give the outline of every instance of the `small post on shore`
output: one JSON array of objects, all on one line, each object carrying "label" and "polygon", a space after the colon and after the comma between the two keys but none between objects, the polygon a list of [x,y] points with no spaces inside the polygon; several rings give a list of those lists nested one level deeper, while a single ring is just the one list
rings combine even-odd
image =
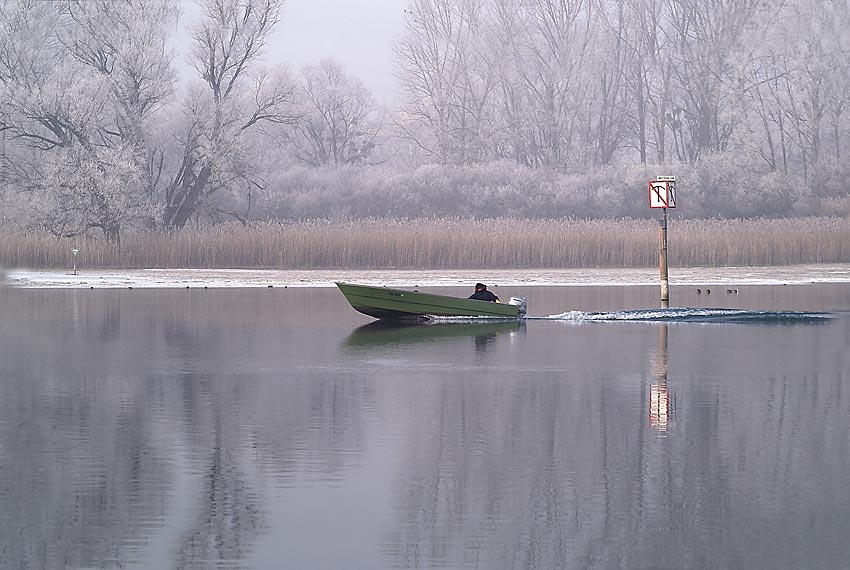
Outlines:
[{"label": "small post on shore", "polygon": [[676,207],[675,190],[675,176],[660,176],[649,182],[649,198],[650,208],[662,208],[662,215],[659,226],[659,254],[661,285],[661,308],[669,308],[669,291],[668,268],[667,209]]},{"label": "small post on shore", "polygon": [[72,249],[73,259],[73,275],[77,275],[76,261],[78,252],[79,251],[77,248],[73,248],[75,249]]}]

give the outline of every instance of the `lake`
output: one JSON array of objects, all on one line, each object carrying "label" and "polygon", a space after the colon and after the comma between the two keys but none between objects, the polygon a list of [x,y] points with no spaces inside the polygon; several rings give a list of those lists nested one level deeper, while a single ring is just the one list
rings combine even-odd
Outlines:
[{"label": "lake", "polygon": [[[709,295],[692,287],[671,287],[671,304],[682,308],[659,312],[657,286],[531,287],[496,292],[527,296],[531,318],[524,322],[449,322],[412,326],[382,326],[352,310],[337,290],[328,288],[164,289],[0,289],[0,569],[114,568],[483,569],[623,568],[636,569],[831,569],[847,566],[850,548],[850,284],[718,287]],[[468,288],[422,288],[434,292],[466,296]]]}]

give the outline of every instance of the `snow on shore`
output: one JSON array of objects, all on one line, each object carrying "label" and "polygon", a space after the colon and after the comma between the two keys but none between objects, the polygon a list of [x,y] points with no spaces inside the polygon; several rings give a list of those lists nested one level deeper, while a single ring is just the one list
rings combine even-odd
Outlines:
[{"label": "snow on shore", "polygon": [[[659,284],[659,272],[657,268],[626,269],[588,268],[584,269],[499,270],[260,270],[223,269],[160,269],[95,271],[79,270],[77,276],[67,271],[13,270],[0,274],[0,284],[24,288],[179,288],[288,287],[333,287],[335,281],[394,287],[421,286],[468,286],[478,281],[498,286],[651,285]],[[670,285],[702,285],[840,283],[850,282],[850,264],[831,264],[776,267],[738,267],[669,269]]]}]

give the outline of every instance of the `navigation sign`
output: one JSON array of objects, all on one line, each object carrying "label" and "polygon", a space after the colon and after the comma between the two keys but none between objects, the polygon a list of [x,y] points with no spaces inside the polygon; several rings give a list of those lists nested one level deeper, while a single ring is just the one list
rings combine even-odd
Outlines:
[{"label": "navigation sign", "polygon": [[669,308],[669,285],[667,263],[667,208],[676,208],[675,187],[676,180],[674,176],[658,176],[655,180],[648,181],[649,207],[663,209],[659,230],[659,261],[661,276],[661,304],[664,309]]},{"label": "navigation sign", "polygon": [[648,183],[649,197],[649,208],[676,208],[675,189],[675,177],[660,177]]},{"label": "navigation sign", "polygon": [[668,183],[665,181],[659,181],[655,180],[649,182],[649,208],[668,208]]},{"label": "navigation sign", "polygon": [[668,208],[676,208],[676,195],[675,191],[676,185],[676,176],[657,176],[656,180],[660,181],[664,181],[668,182]]}]

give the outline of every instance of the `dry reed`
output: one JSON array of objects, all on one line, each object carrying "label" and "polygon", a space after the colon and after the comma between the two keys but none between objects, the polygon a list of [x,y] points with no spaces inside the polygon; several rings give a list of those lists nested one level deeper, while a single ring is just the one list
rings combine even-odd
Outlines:
[{"label": "dry reed", "polygon": [[[408,221],[378,220],[341,222],[257,223],[247,227],[237,224],[185,230],[175,233],[125,233],[119,247],[98,237],[62,239],[49,236],[0,230],[0,267],[69,268],[73,265],[72,248],[78,248],[77,265],[80,269],[133,268],[421,268],[426,269],[620,267],[647,267],[658,263],[658,224],[652,220],[428,220],[421,219]],[[850,262],[850,219],[836,217],[768,220],[670,220],[669,257],[672,266],[759,266]]]}]

